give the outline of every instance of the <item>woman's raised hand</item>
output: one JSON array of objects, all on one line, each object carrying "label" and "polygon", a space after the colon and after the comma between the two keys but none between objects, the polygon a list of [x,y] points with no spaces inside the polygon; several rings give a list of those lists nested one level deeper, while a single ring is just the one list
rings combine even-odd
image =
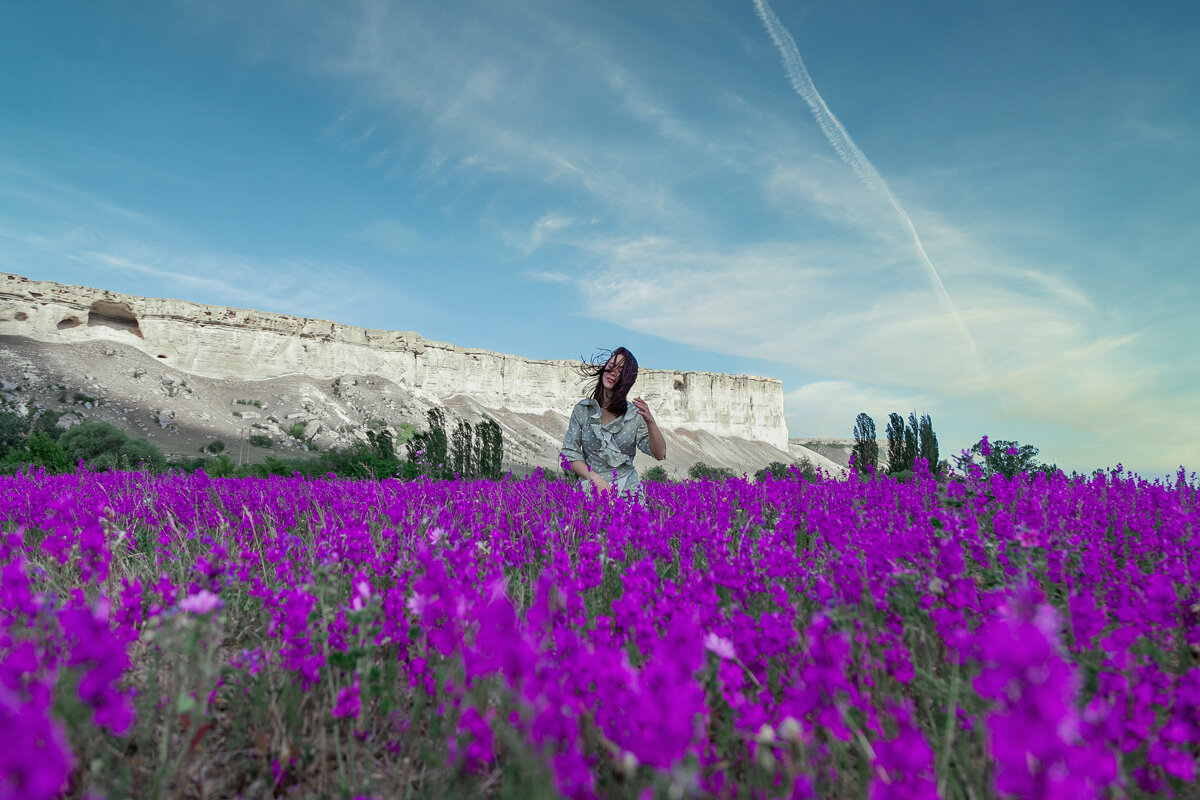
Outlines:
[{"label": "woman's raised hand", "polygon": [[643,417],[648,425],[654,424],[655,420],[646,403],[641,397],[637,397],[632,401],[638,414]]}]

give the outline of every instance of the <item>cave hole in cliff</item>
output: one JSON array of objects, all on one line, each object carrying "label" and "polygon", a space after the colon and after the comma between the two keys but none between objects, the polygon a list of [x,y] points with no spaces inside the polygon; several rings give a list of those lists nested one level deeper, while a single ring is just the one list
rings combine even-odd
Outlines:
[{"label": "cave hole in cliff", "polygon": [[93,303],[89,310],[87,325],[91,327],[102,326],[131,333],[140,338],[144,338],[136,315],[126,303],[100,300]]},{"label": "cave hole in cliff", "polygon": [[61,319],[57,325],[57,330],[63,330],[76,327],[82,324],[82,322],[78,317],[73,316]]},{"label": "cave hole in cliff", "polygon": [[155,356],[160,359],[165,359],[168,357],[167,356],[163,354],[158,354],[160,355]]},{"label": "cave hole in cliff", "polygon": [[685,389],[685,385],[684,380],[676,379],[673,384],[674,390],[678,391],[682,391]]},{"label": "cave hole in cliff", "polygon": [[28,315],[24,312],[16,312],[15,317],[16,321],[28,321]]}]

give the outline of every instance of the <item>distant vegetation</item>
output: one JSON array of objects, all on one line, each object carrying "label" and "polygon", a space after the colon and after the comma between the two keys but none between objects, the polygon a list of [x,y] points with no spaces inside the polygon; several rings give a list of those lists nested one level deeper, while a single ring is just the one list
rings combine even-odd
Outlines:
[{"label": "distant vegetation", "polygon": [[[1059,472],[1057,465],[1041,463],[1037,459],[1040,449],[1028,444],[1023,445],[1016,441],[1002,440],[990,442],[986,436],[971,448],[970,455],[983,457],[981,467],[986,478],[998,474],[1008,478],[1013,478],[1020,474],[1051,473]],[[964,466],[963,459],[959,459],[960,466]]]},{"label": "distant vegetation", "polygon": [[[429,411],[427,431],[405,421],[396,428],[395,442],[384,420],[373,420],[364,430],[365,442],[325,452],[314,458],[268,456],[263,463],[237,465],[229,455],[226,443],[217,439],[201,448],[202,457],[169,462],[161,450],[145,438],[132,439],[111,423],[96,421],[83,422],[63,432],[57,425],[60,414],[48,410],[29,416],[0,410],[0,474],[12,474],[21,469],[43,469],[56,474],[75,470],[81,461],[84,467],[93,471],[142,469],[157,472],[170,468],[191,472],[201,469],[212,476],[335,475],[351,478],[395,478],[412,479],[424,476],[435,480],[480,478],[499,479],[502,474],[503,437],[498,423],[487,417],[476,426],[461,420],[447,436],[444,412],[438,409]],[[253,446],[269,450],[275,442],[267,435],[255,433],[245,440]],[[295,423],[286,432],[301,441],[305,423]],[[401,460],[395,450],[398,444],[406,446],[408,460]],[[255,405],[259,401],[237,401],[245,405]]]},{"label": "distant vegetation", "polygon": [[83,422],[63,432],[55,426],[59,415],[46,411],[31,419],[9,412],[0,412],[0,440],[4,453],[0,461],[0,473],[12,474],[22,467],[38,467],[56,473],[71,471],[81,462],[86,469],[98,471],[119,469],[161,471],[166,467],[166,458],[160,449],[144,438],[131,438],[110,423],[99,421]]},{"label": "distant vegetation", "polygon": [[[931,417],[927,414],[917,417],[917,411],[912,411],[907,421],[898,413],[891,413],[886,431],[887,447],[887,473],[904,479],[911,475],[918,459],[924,459],[930,472],[936,475],[945,470],[947,464],[940,459],[938,439],[934,432]],[[859,413],[853,431],[854,444],[852,454],[854,470],[860,475],[866,476],[877,472],[879,468],[878,440],[874,421],[867,413]]]},{"label": "distant vegetation", "polygon": [[[950,474],[949,462],[940,459],[938,440],[928,413],[919,417],[915,411],[909,414],[907,422],[897,413],[890,414],[886,434],[888,453],[887,473],[902,480],[910,478],[918,459],[924,459],[931,473],[945,477]],[[1023,474],[1059,472],[1057,465],[1037,461],[1039,448],[1007,439],[990,442],[986,435],[968,451],[954,460],[959,470],[967,470],[980,459],[979,467],[986,478],[996,474],[1011,478]],[[878,445],[874,420],[864,412],[857,416],[854,428],[853,465],[858,474],[865,476],[878,470]]]}]

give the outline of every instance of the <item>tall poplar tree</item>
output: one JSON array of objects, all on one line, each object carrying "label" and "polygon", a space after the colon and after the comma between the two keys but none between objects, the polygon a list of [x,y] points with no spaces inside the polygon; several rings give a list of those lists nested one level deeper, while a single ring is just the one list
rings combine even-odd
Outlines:
[{"label": "tall poplar tree", "polygon": [[872,470],[876,470],[878,466],[879,449],[877,440],[875,423],[871,417],[864,412],[857,415],[853,434],[855,441],[853,449],[855,460],[856,470],[861,474],[868,474],[868,467]]},{"label": "tall poplar tree", "polygon": [[926,414],[920,418],[919,441],[919,457],[924,458],[931,473],[935,475],[938,473],[940,460],[938,441],[933,429],[930,415]]},{"label": "tall poplar tree", "polygon": [[905,466],[906,450],[905,434],[906,428],[904,418],[894,412],[889,415],[889,421],[886,431],[888,454],[888,473],[895,473],[910,468]]}]

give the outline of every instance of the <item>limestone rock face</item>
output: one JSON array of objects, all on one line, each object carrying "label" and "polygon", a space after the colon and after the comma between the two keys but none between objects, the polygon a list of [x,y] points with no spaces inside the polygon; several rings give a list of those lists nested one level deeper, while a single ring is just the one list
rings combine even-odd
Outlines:
[{"label": "limestone rock face", "polygon": [[[125,348],[142,352],[176,373],[162,388],[164,396],[176,397],[189,391],[185,374],[223,381],[260,381],[291,377],[328,381],[347,375],[378,376],[415,395],[442,403],[462,395],[483,409],[502,409],[518,415],[566,415],[587,390],[571,361],[536,360],[427,340],[413,332],[370,330],[327,321],[174,300],[138,297],[78,286],[33,281],[17,275],[0,273],[0,335],[27,337],[38,342],[72,344],[104,341],[114,354]],[[663,430],[701,433],[762,443],[786,453],[789,447],[780,380],[742,375],[641,369],[635,390],[650,406]]]}]

